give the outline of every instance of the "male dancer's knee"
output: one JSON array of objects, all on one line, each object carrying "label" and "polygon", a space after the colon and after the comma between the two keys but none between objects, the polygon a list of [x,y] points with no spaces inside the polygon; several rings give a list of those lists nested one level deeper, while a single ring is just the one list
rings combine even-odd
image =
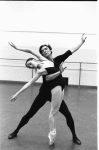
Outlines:
[{"label": "male dancer's knee", "polygon": [[32,117],[32,115],[30,114],[25,114],[27,115],[23,116],[22,121],[24,124],[27,124]]}]

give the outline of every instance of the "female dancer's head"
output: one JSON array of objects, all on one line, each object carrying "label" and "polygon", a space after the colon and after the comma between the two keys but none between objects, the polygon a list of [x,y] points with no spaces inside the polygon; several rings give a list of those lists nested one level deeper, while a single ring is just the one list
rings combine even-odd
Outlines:
[{"label": "female dancer's head", "polygon": [[52,53],[52,49],[50,45],[48,45],[44,44],[45,45],[41,45],[39,48],[39,51],[41,55],[45,57],[49,57]]},{"label": "female dancer's head", "polygon": [[28,68],[33,68],[31,69],[35,68],[39,68],[39,60],[37,60],[33,58],[30,58],[26,60],[25,66]]}]

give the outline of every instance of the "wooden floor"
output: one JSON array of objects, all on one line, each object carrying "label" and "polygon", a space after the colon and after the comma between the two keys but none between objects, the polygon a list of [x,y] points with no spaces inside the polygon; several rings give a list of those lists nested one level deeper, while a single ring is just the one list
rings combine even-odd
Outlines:
[{"label": "wooden floor", "polygon": [[15,102],[10,102],[10,100],[11,96],[17,92],[23,85],[23,83],[2,83],[4,82],[0,83],[0,150],[52,150],[50,149],[59,150],[97,150],[97,89],[95,88],[88,88],[80,87],[82,88],[74,87],[68,87],[65,91],[65,96],[64,98],[71,112],[75,122],[76,132],[78,136],[82,143],[83,144],[79,146],[79,145],[74,144],[73,145],[71,132],[67,126],[65,118],[60,113],[58,114],[57,123],[57,135],[54,147],[50,147],[48,143],[48,140],[47,135],[49,131],[48,117],[50,108],[50,103],[48,102],[40,109],[34,117],[30,120],[28,124],[23,127],[18,134],[17,138],[15,138],[11,140],[8,139],[8,135],[12,132],[14,131],[23,115],[28,111],[36,95],[38,94],[39,90],[39,85],[35,85],[32,89],[32,87],[28,89],[25,93],[21,94]]}]

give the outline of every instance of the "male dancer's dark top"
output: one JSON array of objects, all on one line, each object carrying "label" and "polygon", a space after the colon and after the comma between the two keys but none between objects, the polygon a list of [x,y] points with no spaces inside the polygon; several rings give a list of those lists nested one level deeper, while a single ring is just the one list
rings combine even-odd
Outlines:
[{"label": "male dancer's dark top", "polygon": [[[62,91],[64,89],[65,85],[62,75],[60,74],[58,77],[53,80],[49,81],[46,81],[45,77],[47,76],[43,76],[43,82],[40,88],[40,91],[46,91],[46,92],[50,90],[50,91],[55,87],[59,85],[62,87]],[[69,50],[65,52],[65,53],[54,58],[54,67],[57,69],[59,69],[60,64],[66,60],[71,54],[72,56],[72,52]],[[46,69],[49,75],[50,73],[51,75],[52,71],[50,68],[46,68]],[[56,70],[55,71],[56,73]]]}]

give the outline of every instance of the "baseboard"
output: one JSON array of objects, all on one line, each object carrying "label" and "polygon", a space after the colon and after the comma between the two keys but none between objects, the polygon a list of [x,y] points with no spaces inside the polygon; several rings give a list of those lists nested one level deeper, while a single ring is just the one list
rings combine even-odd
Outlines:
[{"label": "baseboard", "polygon": [[97,86],[87,85],[69,85],[71,84],[67,85],[70,87],[74,87],[83,88],[97,88],[95,89],[99,88]]},{"label": "baseboard", "polygon": [[[85,88],[97,88],[95,89],[99,88],[97,86],[85,85],[77,85],[67,84],[68,82],[68,80],[66,80],[66,86],[71,87]],[[28,82],[24,81],[10,81],[4,80],[0,80],[0,83],[10,83],[8,84],[12,83],[10,84],[17,84],[15,83],[20,84],[24,84]],[[39,86],[43,83],[37,82],[35,82],[35,85],[39,85]]]}]

